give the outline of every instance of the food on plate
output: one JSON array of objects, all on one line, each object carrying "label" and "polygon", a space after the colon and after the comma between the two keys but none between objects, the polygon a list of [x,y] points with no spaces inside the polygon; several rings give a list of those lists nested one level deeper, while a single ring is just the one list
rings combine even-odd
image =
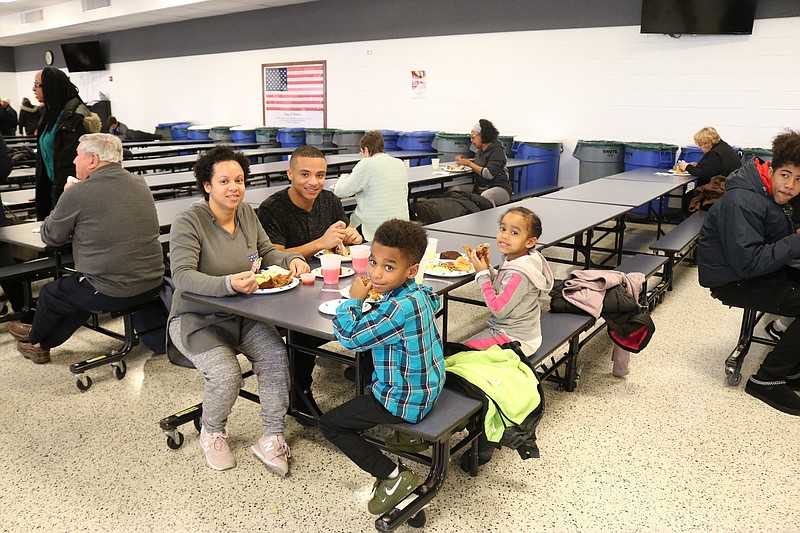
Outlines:
[{"label": "food on plate", "polygon": [[288,274],[284,274],[274,271],[267,270],[256,274],[256,279],[258,283],[259,289],[270,289],[279,288],[288,285],[292,282],[292,277]]},{"label": "food on plate", "polygon": [[446,274],[454,272],[470,272],[474,269],[471,263],[466,257],[460,255],[455,261],[443,260],[428,263],[425,267],[425,271],[428,272],[440,274]]},{"label": "food on plate", "polygon": [[[483,244],[478,245],[475,249],[478,259],[485,260],[489,253],[489,244],[485,243],[481,243]],[[464,243],[463,247],[467,254],[471,256],[472,248]]]},{"label": "food on plate", "polygon": [[462,256],[460,252],[452,250],[441,252],[440,251],[439,257],[440,259],[445,260],[455,260]]},{"label": "food on plate", "polygon": [[344,257],[350,257],[350,247],[346,245],[340,244],[336,246],[323,251],[324,254],[338,254]]},{"label": "food on plate", "polygon": [[444,168],[444,170],[453,172],[454,171],[466,171],[470,170],[470,168],[464,165],[446,165],[442,167]]}]

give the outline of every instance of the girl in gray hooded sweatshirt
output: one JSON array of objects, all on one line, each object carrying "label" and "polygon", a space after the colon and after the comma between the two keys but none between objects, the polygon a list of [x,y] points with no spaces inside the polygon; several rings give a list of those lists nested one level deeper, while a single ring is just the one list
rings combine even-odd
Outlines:
[{"label": "girl in gray hooded sweatshirt", "polygon": [[474,249],[470,257],[476,272],[475,280],[492,315],[487,322],[487,328],[467,340],[464,344],[476,350],[483,350],[493,345],[501,345],[514,340],[519,341],[525,354],[532,355],[542,343],[540,319],[541,312],[538,300],[541,291],[547,293],[553,288],[553,275],[544,257],[534,247],[542,231],[541,221],[535,213],[523,207],[515,207],[507,210],[502,216],[497,237],[497,246],[504,255],[504,260],[497,270],[491,267],[488,252],[486,258],[478,258]]}]

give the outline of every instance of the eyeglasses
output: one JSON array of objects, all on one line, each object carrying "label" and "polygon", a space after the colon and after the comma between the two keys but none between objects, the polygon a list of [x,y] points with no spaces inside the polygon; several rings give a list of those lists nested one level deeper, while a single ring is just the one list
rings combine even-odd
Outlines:
[{"label": "eyeglasses", "polygon": [[470,140],[474,140],[476,138],[480,136],[480,134],[473,134],[475,135],[470,135]]},{"label": "eyeglasses", "polygon": [[33,86],[34,89],[43,87],[42,86],[42,84],[38,82],[34,81]]}]

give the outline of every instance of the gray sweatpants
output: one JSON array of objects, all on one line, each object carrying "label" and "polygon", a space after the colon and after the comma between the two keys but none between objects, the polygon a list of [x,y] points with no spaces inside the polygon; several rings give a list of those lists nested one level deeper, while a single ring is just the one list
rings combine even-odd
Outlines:
[{"label": "gray sweatpants", "polygon": [[273,326],[249,319],[243,319],[241,344],[236,347],[222,345],[201,353],[190,353],[182,343],[180,331],[180,316],[171,320],[169,327],[170,338],[177,349],[189,359],[205,378],[202,423],[208,433],[222,432],[226,426],[227,419],[238,396],[242,380],[242,370],[236,355],[241,352],[251,363],[258,382],[258,390],[261,408],[260,413],[265,435],[282,435],[285,427],[285,416],[289,402],[289,388],[290,378],[286,347],[281,337]]}]

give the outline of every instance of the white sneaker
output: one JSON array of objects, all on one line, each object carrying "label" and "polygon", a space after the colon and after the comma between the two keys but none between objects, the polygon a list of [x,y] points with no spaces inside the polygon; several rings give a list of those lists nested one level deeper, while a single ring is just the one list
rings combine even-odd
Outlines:
[{"label": "white sneaker", "polygon": [[227,440],[228,436],[226,432],[208,434],[203,426],[200,433],[200,444],[203,450],[208,466],[213,469],[220,471],[230,469],[236,466],[236,460],[228,445]]},{"label": "white sneaker", "polygon": [[256,456],[274,472],[282,477],[286,477],[289,472],[288,458],[292,456],[288,445],[282,435],[274,435],[269,437],[263,436],[250,448]]}]

